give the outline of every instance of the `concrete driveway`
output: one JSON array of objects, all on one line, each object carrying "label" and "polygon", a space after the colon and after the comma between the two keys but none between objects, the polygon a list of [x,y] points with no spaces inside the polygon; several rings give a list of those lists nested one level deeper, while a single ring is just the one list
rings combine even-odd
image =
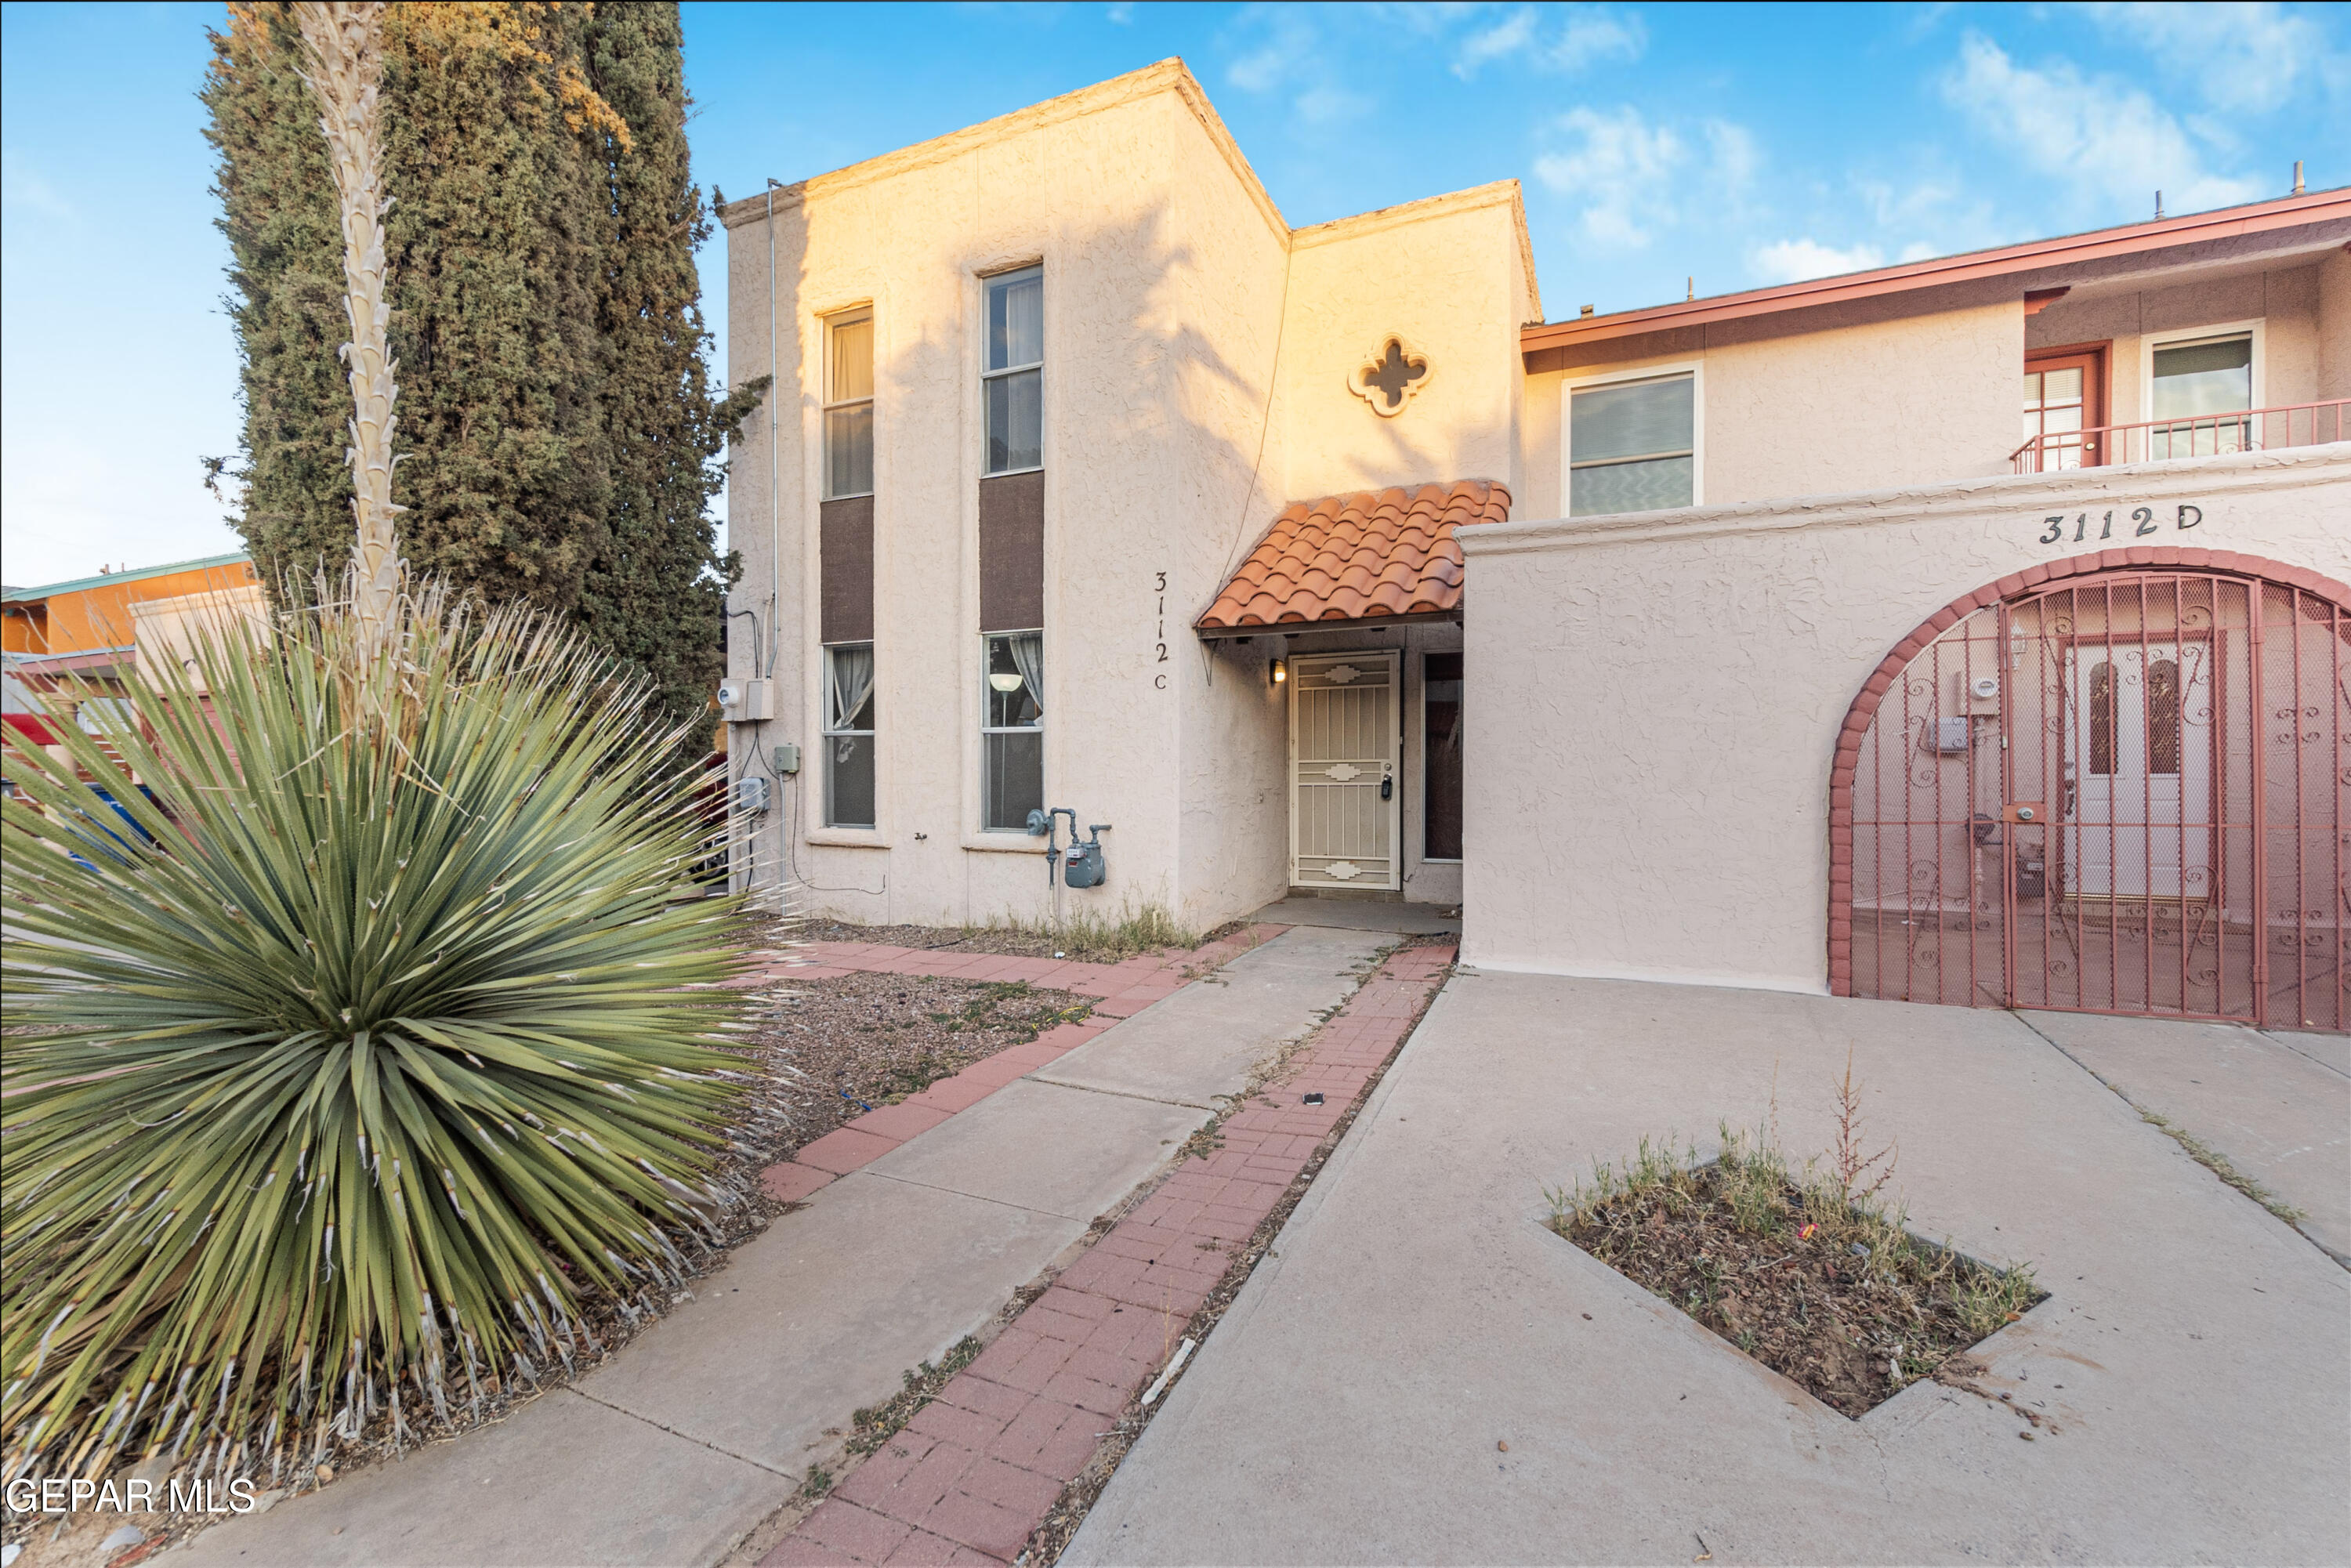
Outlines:
[{"label": "concrete driveway", "polygon": [[[2005,1013],[1696,988],[1490,974],[1457,977],[1221,1325],[1105,1491],[1064,1563],[2343,1562],[2351,1553],[2351,1275],[2305,1237],[2221,1183],[2034,1027]],[[1710,1140],[1718,1122],[1761,1124],[1776,1096],[1782,1144],[1798,1155],[1827,1147],[1834,1083],[1851,1050],[1873,1134],[1900,1139],[1897,1185],[1917,1230],[1991,1260],[2030,1261],[2052,1299],[1979,1348],[1990,1386],[2044,1418],[2034,1437],[2009,1406],[1933,1383],[1914,1385],[1856,1422],[1835,1414],[1541,1227],[1541,1188],[1668,1131]],[[2351,1187],[2341,1143],[2295,1157],[2338,1195]]]}]

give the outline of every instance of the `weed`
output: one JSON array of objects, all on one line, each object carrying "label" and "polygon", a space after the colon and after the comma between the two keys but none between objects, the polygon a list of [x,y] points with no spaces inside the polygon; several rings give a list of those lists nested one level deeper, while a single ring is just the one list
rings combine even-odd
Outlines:
[{"label": "weed", "polygon": [[[1848,1203],[1876,1196],[1891,1180],[1898,1155],[1896,1145],[1890,1143],[1875,1155],[1864,1155],[1860,1093],[1853,1080],[1853,1054],[1851,1047],[1838,1093],[1834,1166],[1842,1194]],[[1862,1183],[1882,1161],[1883,1166],[1865,1187]]]},{"label": "weed", "polygon": [[1052,936],[1070,959],[1092,962],[1108,962],[1170,948],[1193,949],[1200,945],[1204,934],[1182,925],[1164,903],[1155,900],[1139,904],[1123,904],[1115,914],[1084,907],[1071,912],[1057,925],[1050,922],[1029,922],[1014,916],[991,924],[997,928]]},{"label": "weed", "polygon": [[852,1418],[852,1430],[844,1447],[848,1456],[868,1456],[883,1448],[962,1370],[978,1356],[983,1347],[977,1339],[967,1335],[944,1354],[935,1365],[928,1361],[903,1374],[903,1391],[881,1406],[856,1410]]},{"label": "weed", "polygon": [[2283,1199],[2252,1177],[2236,1169],[2230,1159],[2163,1115],[2139,1108],[2138,1113],[2144,1122],[2155,1126],[2179,1145],[2189,1156],[2207,1167],[2226,1185],[2256,1202],[2289,1226],[2307,1217],[2306,1212]]}]

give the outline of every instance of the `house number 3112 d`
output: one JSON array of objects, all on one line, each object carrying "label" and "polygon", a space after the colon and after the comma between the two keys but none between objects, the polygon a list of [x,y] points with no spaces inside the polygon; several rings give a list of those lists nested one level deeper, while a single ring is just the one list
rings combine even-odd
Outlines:
[{"label": "house number 3112 d", "polygon": [[[2074,516],[2070,538],[2066,532],[2068,518],[2062,514],[2044,517],[2045,528],[2037,541],[2045,544],[2090,542],[2116,538],[2118,508],[2105,510],[2094,533],[2088,511]],[[2153,507],[2143,506],[2129,510],[2121,537],[2135,538],[2158,534],[2159,524]],[[2182,530],[2198,527],[2204,518],[2199,507],[2184,503],[2176,508],[2174,529]]]}]

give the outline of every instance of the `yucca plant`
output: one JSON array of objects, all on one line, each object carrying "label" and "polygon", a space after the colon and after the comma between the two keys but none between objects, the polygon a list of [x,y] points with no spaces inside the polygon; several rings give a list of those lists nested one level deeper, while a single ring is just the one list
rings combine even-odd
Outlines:
[{"label": "yucca plant", "polygon": [[283,617],[266,638],[205,631],[188,666],[130,678],[140,725],[90,737],[62,722],[57,755],[11,741],[4,805],[5,1032],[0,1042],[0,1364],[6,1473],[84,1474],[155,1452],[196,1473],[261,1473],[314,1458],[381,1416],[453,1409],[578,1351],[591,1299],[636,1315],[647,1286],[676,1279],[689,1238],[728,1196],[713,1176],[745,1062],[722,1048],[737,1010],[732,900],[705,898],[693,871],[713,848],[695,771],[677,768],[674,732],[648,721],[648,688],[577,637],[518,610],[471,620],[424,597],[395,601],[389,628],[331,605]]}]

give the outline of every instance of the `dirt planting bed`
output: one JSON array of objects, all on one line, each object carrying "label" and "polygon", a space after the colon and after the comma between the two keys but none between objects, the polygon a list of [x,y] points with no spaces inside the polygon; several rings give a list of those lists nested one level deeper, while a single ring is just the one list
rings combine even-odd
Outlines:
[{"label": "dirt planting bed", "polygon": [[766,1111],[744,1134],[745,1158],[760,1169],[871,1109],[899,1102],[1001,1050],[1032,1040],[1048,1029],[1088,1016],[1092,998],[1017,982],[982,982],[873,972],[796,982],[787,975],[754,996],[753,1040],[769,1074]]},{"label": "dirt planting bed", "polygon": [[820,919],[806,920],[790,933],[791,941],[873,944],[926,951],[1111,963],[1144,953],[1178,954],[1238,929],[1243,923],[1234,921],[1204,935],[1178,930],[1165,921],[1144,915],[1120,923],[1080,922],[1059,932],[1025,930],[1003,926],[946,928],[911,925],[862,925]]},{"label": "dirt planting bed", "polygon": [[1705,1166],[1646,1145],[1622,1174],[1604,1169],[1590,1185],[1552,1196],[1552,1229],[1847,1416],[1858,1417],[1912,1382],[1970,1368],[1953,1358],[2045,1299],[2025,1267],[2001,1270],[1917,1238],[1872,1197],[1849,1197],[1834,1178],[1791,1169],[1777,1152],[1732,1136],[1719,1159]]}]

